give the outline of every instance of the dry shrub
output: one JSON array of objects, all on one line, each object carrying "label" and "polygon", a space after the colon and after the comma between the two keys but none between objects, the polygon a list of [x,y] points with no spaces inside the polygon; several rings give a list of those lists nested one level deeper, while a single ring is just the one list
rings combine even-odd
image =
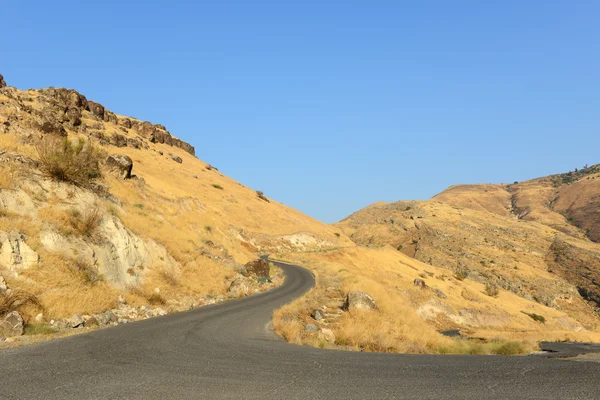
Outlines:
[{"label": "dry shrub", "polygon": [[99,273],[98,268],[83,257],[79,257],[71,260],[69,266],[72,272],[81,279],[84,283],[92,285],[99,283],[104,281],[104,277]]},{"label": "dry shrub", "polygon": [[144,301],[151,305],[165,305],[166,301],[164,297],[159,293],[149,293],[141,287],[132,285],[127,288],[130,294],[134,295],[135,297],[140,298]]},{"label": "dry shrub", "polygon": [[100,177],[99,161],[101,156],[99,151],[93,146],[91,142],[86,142],[81,138],[75,143],[65,137],[63,138],[50,135],[46,135],[37,143],[36,148],[42,171],[49,177],[56,180],[70,183],[83,187],[88,186],[91,181]]},{"label": "dry shrub", "polygon": [[162,270],[158,273],[161,279],[166,283],[171,286],[178,286],[180,282],[179,283],[179,278],[177,273],[174,269],[171,269],[167,270]]},{"label": "dry shrub", "polygon": [[9,292],[0,292],[0,317],[1,317],[11,312],[16,310],[21,307],[30,304],[36,306],[41,306],[37,298],[37,297],[25,291],[18,289],[14,289]]},{"label": "dry shrub", "polygon": [[102,221],[102,216],[101,212],[98,207],[94,207],[82,213],[76,209],[72,209],[68,211],[69,218],[71,225],[75,230],[78,233],[82,236],[88,237],[92,237],[96,231]]},{"label": "dry shrub", "polygon": [[499,289],[497,285],[491,282],[489,282],[485,284],[485,292],[488,296],[493,297],[497,297],[499,294]]}]

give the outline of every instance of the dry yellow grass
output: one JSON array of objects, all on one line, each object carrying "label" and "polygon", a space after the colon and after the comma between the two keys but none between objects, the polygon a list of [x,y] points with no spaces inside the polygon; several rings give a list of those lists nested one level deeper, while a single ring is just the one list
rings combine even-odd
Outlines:
[{"label": "dry yellow grass", "polygon": [[[534,349],[536,341],[562,339],[600,341],[600,334],[596,331],[566,331],[563,324],[576,322],[565,313],[522,298],[502,290],[497,297],[486,296],[484,285],[467,279],[462,281],[449,277],[447,270],[433,267],[410,258],[386,246],[380,249],[354,248],[321,253],[283,254],[280,258],[316,268],[320,277],[337,278],[340,283],[337,290],[327,292],[321,284],[306,297],[286,306],[274,314],[274,329],[290,342],[324,346],[323,340],[305,333],[303,329],[305,323],[312,322],[309,312],[336,297],[341,306],[341,295],[354,289],[370,294],[377,302],[380,311],[345,313],[330,327],[336,336],[336,344],[366,351],[408,352],[413,353],[437,352],[448,353],[502,353],[517,349],[522,352]],[[442,336],[437,330],[459,328],[471,337],[487,339],[487,343],[458,341]],[[523,311],[545,316],[547,322],[543,325],[531,319]],[[415,287],[412,282],[417,278],[425,280],[428,286],[425,290]],[[448,297],[443,300],[437,296],[436,289]],[[524,344],[507,343],[517,340]]]}]

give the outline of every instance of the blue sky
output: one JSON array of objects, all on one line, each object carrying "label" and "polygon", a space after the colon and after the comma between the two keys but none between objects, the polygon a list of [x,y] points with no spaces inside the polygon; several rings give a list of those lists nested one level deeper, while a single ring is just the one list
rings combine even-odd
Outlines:
[{"label": "blue sky", "polygon": [[195,145],[199,158],[218,167],[221,171],[277,200],[324,221],[332,223],[373,202],[428,198],[454,183],[511,182],[569,170],[600,161],[600,23],[600,1],[566,1],[230,1],[113,1],[91,2],[6,1],[2,3],[0,70],[9,84],[22,89],[52,86],[74,88],[115,112],[165,125],[174,135]]}]

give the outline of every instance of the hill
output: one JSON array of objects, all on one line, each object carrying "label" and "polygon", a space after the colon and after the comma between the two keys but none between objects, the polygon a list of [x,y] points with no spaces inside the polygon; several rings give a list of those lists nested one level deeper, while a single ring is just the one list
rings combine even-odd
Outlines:
[{"label": "hill", "polygon": [[[599,321],[590,302],[597,301],[596,275],[598,218],[594,185],[599,181],[594,168],[522,184],[455,187],[427,202],[378,203],[331,227],[230,178],[196,157],[214,150],[194,147],[172,135],[165,126],[118,114],[72,89],[20,90],[6,85],[0,76],[0,336],[19,335],[19,318],[24,318],[25,332],[37,340],[44,334],[62,335],[188,309],[269,289],[282,281],[278,272],[255,260],[265,253],[310,267],[317,277],[317,287],[302,299],[275,312],[274,330],[291,342],[332,348],[419,353],[459,352],[512,354],[530,350],[538,340],[574,339],[600,342]],[[450,328],[473,340],[455,340],[439,333]]]}]

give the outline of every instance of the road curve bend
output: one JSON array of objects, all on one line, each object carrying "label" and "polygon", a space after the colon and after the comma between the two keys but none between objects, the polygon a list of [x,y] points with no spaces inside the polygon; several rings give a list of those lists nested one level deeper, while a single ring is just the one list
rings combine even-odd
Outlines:
[{"label": "road curve bend", "polygon": [[286,274],[286,283],[266,293],[185,312],[132,323],[89,333],[0,352],[0,399],[308,399],[591,399],[600,397],[600,364],[592,362],[574,362],[535,356],[513,357],[491,356],[448,356],[363,353],[315,349],[287,344],[272,333],[267,326],[275,309],[301,295],[314,285],[313,275],[305,268],[280,263]]}]

